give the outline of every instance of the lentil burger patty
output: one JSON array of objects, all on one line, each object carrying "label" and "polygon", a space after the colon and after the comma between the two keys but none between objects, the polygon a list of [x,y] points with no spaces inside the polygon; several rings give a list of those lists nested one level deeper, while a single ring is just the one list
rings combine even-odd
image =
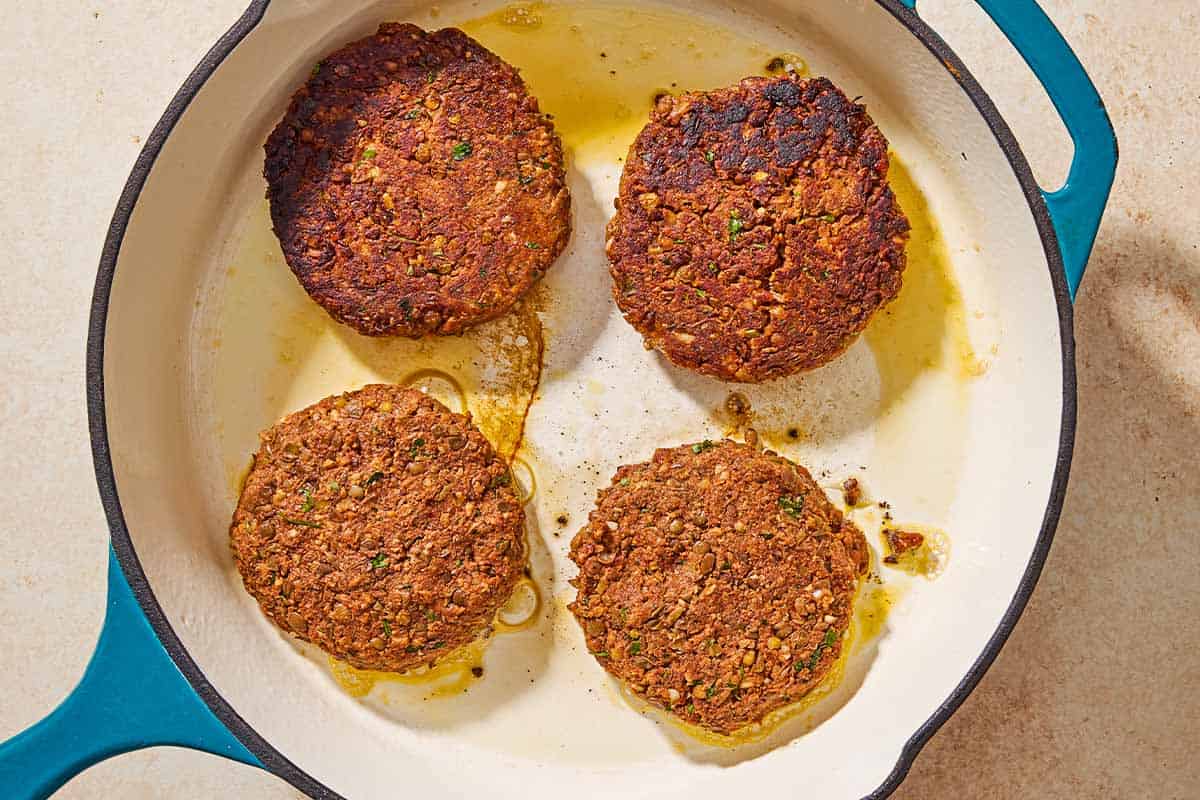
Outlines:
[{"label": "lentil burger patty", "polygon": [[819,367],[843,352],[867,324],[873,313],[899,293],[909,225],[888,185],[887,141],[861,106],[851,101],[827,79],[747,78],[729,89],[662,97],[629,152],[622,175],[616,213],[608,228],[607,246],[617,305],[647,342],[677,364],[727,381],[757,382]]},{"label": "lentil burger patty", "polygon": [[619,468],[610,487],[602,490],[587,524],[573,540],[570,555],[579,568],[576,599],[570,607],[584,630],[588,647],[601,665],[645,700],[709,730],[727,735],[763,719],[769,712],[795,702],[823,680],[839,656],[859,577],[867,570],[868,552],[863,534],[830,503],[805,469],[776,455],[728,441],[657,450],[650,462]]},{"label": "lentil burger patty", "polygon": [[266,142],[265,170],[273,224],[288,264],[308,293],[336,319],[368,335],[452,334],[507,312],[544,272],[564,247],[570,234],[570,199],[565,183],[561,142],[515,69],[456,28],[429,33],[411,24],[383,24],[376,34],[346,45],[320,62]]},{"label": "lentil burger patty", "polygon": [[524,516],[506,466],[467,416],[456,414],[420,391],[393,386],[373,385],[320,402],[290,415],[264,432],[233,517],[230,534],[235,559],[247,589],[273,623],[358,668],[401,671],[429,662],[485,633],[522,575],[525,563]]}]

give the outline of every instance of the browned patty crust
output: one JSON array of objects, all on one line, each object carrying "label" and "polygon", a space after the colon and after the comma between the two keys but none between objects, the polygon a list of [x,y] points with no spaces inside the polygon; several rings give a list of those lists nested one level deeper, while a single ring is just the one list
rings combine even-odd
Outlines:
[{"label": "browned patty crust", "polygon": [[570,208],[560,140],[515,69],[456,28],[429,33],[413,25],[386,23],[373,35],[349,44],[320,61],[266,142],[265,174],[273,224],[289,266],[311,296],[336,319],[368,335],[452,334],[507,312],[553,262],[569,240]]},{"label": "browned patty crust", "polygon": [[628,321],[674,363],[727,381],[758,382],[821,366],[843,352],[865,327],[873,313],[899,293],[909,226],[887,182],[887,142],[862,106],[850,100],[827,79],[746,78],[737,85],[716,91],[662,97],[630,150],[621,179],[616,214],[609,224],[607,245],[616,301]]},{"label": "browned patty crust", "polygon": [[525,563],[524,516],[506,466],[468,417],[454,413],[418,390],[373,384],[358,391],[328,398],[290,415],[260,435],[261,442],[234,513],[230,531],[233,553],[247,589],[274,624],[358,668],[401,671],[432,661],[484,633],[522,575]]},{"label": "browned patty crust", "polygon": [[639,696],[695,725],[723,734],[732,733],[797,700],[823,680],[839,656],[850,617],[858,577],[866,571],[869,555],[863,534],[832,505],[805,469],[776,455],[725,440],[658,450],[650,462],[619,468],[610,487],[602,490],[587,525],[573,540],[570,555],[579,568],[576,600],[570,607],[584,630],[588,648],[600,664]]}]

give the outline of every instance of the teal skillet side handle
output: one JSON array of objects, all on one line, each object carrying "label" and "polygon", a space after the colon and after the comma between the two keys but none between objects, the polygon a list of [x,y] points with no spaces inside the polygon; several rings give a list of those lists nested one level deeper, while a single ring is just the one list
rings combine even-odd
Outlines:
[{"label": "teal skillet side handle", "polygon": [[[1070,296],[1074,298],[1084,272],[1113,182],[1118,156],[1116,137],[1102,100],[1077,57],[1035,0],[976,0],[1027,63],[1050,97],[1074,142],[1074,155],[1065,184],[1056,191],[1042,192],[1060,247]],[[899,0],[914,11],[917,0]]]},{"label": "teal skillet side handle", "polygon": [[0,782],[5,800],[40,800],[51,795],[72,777],[89,766],[111,756],[153,745],[177,745],[206,751],[260,767],[261,763],[234,737],[203,702],[163,648],[137,602],[110,547],[107,608],[104,625],[94,654],[78,686],[50,715],[0,746]]}]

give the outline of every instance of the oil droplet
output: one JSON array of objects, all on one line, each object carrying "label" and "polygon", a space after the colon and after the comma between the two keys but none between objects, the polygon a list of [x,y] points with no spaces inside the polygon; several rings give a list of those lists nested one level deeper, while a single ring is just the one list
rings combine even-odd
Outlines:
[{"label": "oil droplet", "polygon": [[468,408],[466,397],[460,385],[452,376],[439,370],[425,369],[413,373],[402,379],[401,384],[408,387],[417,389],[436,399],[452,411],[461,414],[466,412]]},{"label": "oil droplet", "polygon": [[501,633],[508,633],[522,630],[533,624],[536,619],[541,606],[541,594],[536,584],[531,578],[524,578],[515,586],[512,594],[507,602],[498,612],[496,620],[496,630]]},{"label": "oil droplet", "polygon": [[527,505],[533,498],[536,491],[536,478],[533,469],[527,462],[520,458],[516,458],[512,461],[510,468],[514,478],[516,491],[522,505]]},{"label": "oil droplet", "polygon": [[787,74],[802,78],[806,77],[810,74],[807,64],[803,58],[793,53],[782,53],[769,60],[765,67],[766,74],[779,75]]}]

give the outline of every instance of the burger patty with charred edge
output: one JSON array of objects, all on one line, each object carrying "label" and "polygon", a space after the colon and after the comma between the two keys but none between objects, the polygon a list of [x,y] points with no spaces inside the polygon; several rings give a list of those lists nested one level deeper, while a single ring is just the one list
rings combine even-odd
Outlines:
[{"label": "burger patty with charred edge", "polygon": [[866,326],[873,313],[899,293],[909,225],[888,185],[888,144],[863,107],[850,100],[827,79],[747,78],[731,88],[661,98],[628,154],[620,184],[617,212],[608,227],[607,244],[615,300],[628,321],[675,364],[727,381],[758,382],[821,366],[843,352]]},{"label": "burger patty with charred edge", "polygon": [[288,264],[308,293],[337,320],[367,335],[453,334],[509,311],[553,262],[570,237],[570,205],[559,138],[514,68],[456,28],[429,33],[413,25],[388,23],[375,34],[342,47],[318,63],[267,140],[265,170],[272,221]]}]

